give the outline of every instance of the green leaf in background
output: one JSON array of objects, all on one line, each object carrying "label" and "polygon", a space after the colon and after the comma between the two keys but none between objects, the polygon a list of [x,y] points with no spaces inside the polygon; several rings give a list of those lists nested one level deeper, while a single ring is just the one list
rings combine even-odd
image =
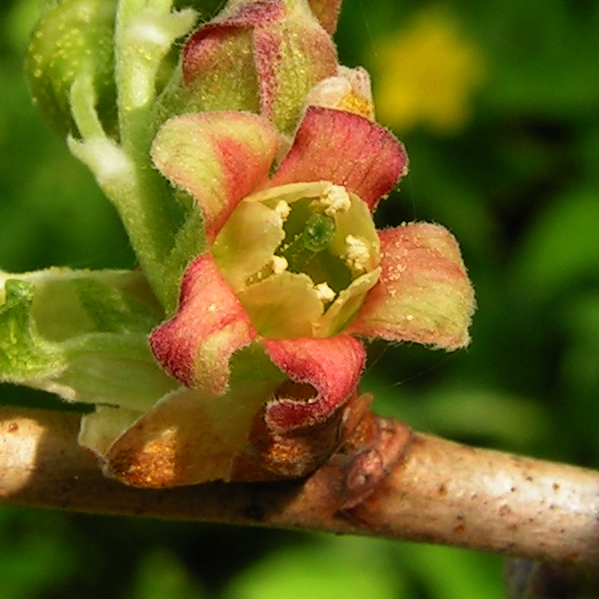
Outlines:
[{"label": "green leaf in background", "polygon": [[507,0],[503,2],[487,2],[481,5],[478,25],[480,38],[485,40],[495,59],[492,65],[494,75],[487,90],[486,99],[492,110],[502,113],[543,115],[552,117],[575,116],[581,112],[593,112],[599,100],[599,89],[595,83],[599,75],[599,64],[596,58],[599,51],[599,39],[596,32],[599,25],[599,14],[596,3],[580,3],[576,6],[563,0]]},{"label": "green leaf in background", "polygon": [[573,189],[573,190],[556,198],[538,218],[527,234],[515,266],[515,285],[529,298],[535,300],[546,298],[586,278],[599,279],[599,190],[590,188]]},{"label": "green leaf in background", "polygon": [[569,334],[569,342],[564,357],[562,374],[567,385],[585,392],[592,391],[596,392],[599,388],[599,293],[585,293],[573,298],[569,306],[569,310],[565,315],[563,327]]},{"label": "green leaf in background", "polygon": [[224,593],[224,599],[398,599],[417,597],[427,597],[431,599],[502,599],[502,590],[494,583],[494,577],[500,577],[501,561],[499,557],[479,554],[472,551],[450,549],[436,546],[404,543],[358,537],[330,538],[318,535],[310,545],[282,550],[244,571],[231,581]]},{"label": "green leaf in background", "polygon": [[[578,462],[593,464],[599,454],[599,419],[597,415],[597,406],[599,395],[599,293],[595,290],[570,295],[567,308],[562,313],[561,329],[566,335],[561,366],[558,380],[564,396],[565,421],[577,431],[579,441],[578,446]],[[568,443],[568,438],[559,438],[560,443]]]},{"label": "green leaf in background", "polygon": [[225,599],[399,599],[410,597],[401,572],[397,572],[393,564],[386,556],[381,542],[362,538],[323,539],[319,545],[281,550],[242,573],[230,583],[224,594]]},{"label": "green leaf in background", "polygon": [[503,599],[504,593],[493,580],[500,576],[501,562],[500,557],[481,554],[466,550],[450,549],[439,546],[416,544],[397,544],[395,552],[400,563],[423,587],[422,595],[434,599]]},{"label": "green leaf in background", "polygon": [[0,513],[0,578],[2,582],[2,599],[26,599],[43,596],[46,590],[51,587],[58,588],[76,573],[77,558],[75,548],[70,544],[56,541],[68,533],[68,526],[64,518],[53,516],[49,517],[46,512],[27,512],[16,508],[4,507]]},{"label": "green leaf in background", "polygon": [[136,599],[203,599],[207,597],[198,584],[198,582],[190,577],[189,573],[177,557],[171,553],[164,550],[156,549],[147,553],[140,564],[131,598]]},{"label": "green leaf in background", "polygon": [[396,388],[383,388],[374,394],[377,399],[377,411],[404,420],[417,430],[424,431],[433,431],[437,434],[455,439],[465,439],[491,446],[507,447],[516,450],[526,451],[540,443],[550,433],[551,425],[550,420],[544,410],[532,400],[491,389],[457,387],[452,389],[449,385],[443,389],[413,398],[402,397],[402,393]]}]

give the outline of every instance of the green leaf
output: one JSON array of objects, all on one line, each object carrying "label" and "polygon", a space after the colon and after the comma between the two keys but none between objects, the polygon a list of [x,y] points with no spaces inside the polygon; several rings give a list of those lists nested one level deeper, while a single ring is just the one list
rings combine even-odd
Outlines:
[{"label": "green leaf", "polygon": [[7,280],[5,286],[5,302],[0,308],[0,369],[3,379],[15,382],[23,382],[45,376],[54,372],[59,372],[65,368],[65,359],[64,354],[59,345],[48,342],[39,335],[31,316],[34,293],[32,284],[17,280]]},{"label": "green leaf", "polygon": [[90,272],[53,269],[25,274],[0,276],[0,283],[4,283],[0,295],[4,300],[0,308],[0,381],[22,384],[52,392],[67,400],[124,406],[131,409],[145,410],[178,385],[158,367],[148,345],[147,336],[151,329],[159,323],[163,315],[141,272],[115,271]]}]

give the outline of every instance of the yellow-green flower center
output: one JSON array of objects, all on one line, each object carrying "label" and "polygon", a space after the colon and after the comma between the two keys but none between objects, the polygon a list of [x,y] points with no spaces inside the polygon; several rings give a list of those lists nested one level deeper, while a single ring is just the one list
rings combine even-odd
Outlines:
[{"label": "yellow-green flower center", "polygon": [[259,333],[270,338],[325,337],[339,332],[360,307],[367,292],[378,280],[379,242],[368,208],[363,201],[340,186],[325,181],[284,185],[253,194],[240,203],[215,241],[212,252],[225,278],[247,311]]}]

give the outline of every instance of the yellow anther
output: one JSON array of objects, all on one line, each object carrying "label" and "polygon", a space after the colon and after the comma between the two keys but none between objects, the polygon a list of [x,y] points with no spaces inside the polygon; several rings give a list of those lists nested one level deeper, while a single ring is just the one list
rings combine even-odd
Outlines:
[{"label": "yellow anther", "polygon": [[334,291],[329,286],[326,282],[315,285],[315,289],[319,300],[325,303],[329,303],[334,300],[336,295]]},{"label": "yellow anther", "polygon": [[345,256],[345,262],[353,272],[364,272],[368,269],[371,257],[369,245],[365,240],[350,234],[345,239],[347,250]]}]

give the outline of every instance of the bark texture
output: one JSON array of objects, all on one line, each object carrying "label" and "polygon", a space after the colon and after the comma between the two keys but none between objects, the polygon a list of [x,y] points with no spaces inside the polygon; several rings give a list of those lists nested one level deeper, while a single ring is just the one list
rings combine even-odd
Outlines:
[{"label": "bark texture", "polygon": [[108,514],[199,520],[237,524],[309,529],[339,533],[349,533],[437,543],[478,549],[529,559],[599,568],[599,473],[567,465],[545,462],[494,451],[473,448],[412,431],[400,422],[370,415],[355,438],[346,444],[309,478],[271,483],[216,483],[162,490],[135,489],[103,477],[95,459],[77,445],[78,415],[5,407],[0,409],[0,499],[2,503]]}]

